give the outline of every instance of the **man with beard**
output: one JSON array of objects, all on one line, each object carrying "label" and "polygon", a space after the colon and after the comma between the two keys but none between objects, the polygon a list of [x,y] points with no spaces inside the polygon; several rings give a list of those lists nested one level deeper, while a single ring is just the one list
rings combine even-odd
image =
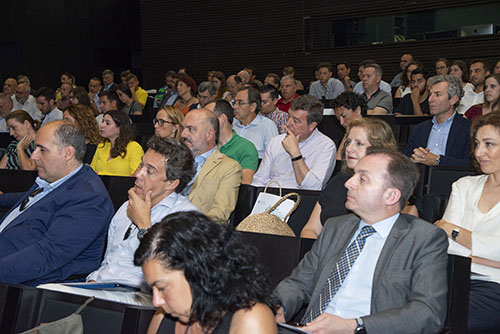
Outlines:
[{"label": "man with beard", "polygon": [[427,80],[422,70],[418,68],[411,72],[411,86],[412,90],[411,94],[408,94],[403,97],[400,103],[395,111],[395,114],[412,115],[420,116],[425,114],[429,114],[429,105],[428,100],[429,94],[427,86]]},{"label": "man with beard", "polygon": [[463,114],[472,106],[478,104],[482,104],[484,101],[484,83],[485,79],[490,73],[488,65],[486,61],[482,59],[478,59],[472,61],[470,65],[470,70],[469,75],[470,81],[474,86],[474,90],[465,90],[464,95],[460,102],[460,106],[456,109],[459,114]]},{"label": "man with beard", "polygon": [[219,121],[214,113],[206,109],[194,109],[187,114],[182,123],[183,129],[181,136],[187,147],[192,151],[195,161],[196,174],[183,191],[185,195],[189,194],[189,200],[203,213],[212,219],[222,222],[227,222],[236,205],[242,173],[240,164],[234,160],[219,152],[216,145],[219,137]]}]

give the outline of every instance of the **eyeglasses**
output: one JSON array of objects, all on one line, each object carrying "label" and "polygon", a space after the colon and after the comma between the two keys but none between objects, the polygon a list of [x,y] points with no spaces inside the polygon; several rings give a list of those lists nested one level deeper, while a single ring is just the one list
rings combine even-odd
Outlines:
[{"label": "eyeglasses", "polygon": [[240,100],[236,101],[235,100],[234,105],[236,105],[240,106],[247,105],[252,103],[254,102],[244,102]]},{"label": "eyeglasses", "polygon": [[153,125],[159,124],[159,126],[163,126],[166,123],[174,125],[175,123],[173,122],[161,119],[154,118],[153,121]]}]

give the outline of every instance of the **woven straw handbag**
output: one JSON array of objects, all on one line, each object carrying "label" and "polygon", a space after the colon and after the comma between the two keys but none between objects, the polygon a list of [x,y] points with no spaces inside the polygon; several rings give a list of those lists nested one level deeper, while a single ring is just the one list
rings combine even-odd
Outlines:
[{"label": "woven straw handbag", "polygon": [[[276,203],[265,212],[259,213],[246,217],[236,228],[236,230],[241,231],[259,233],[276,235],[296,237],[296,235],[286,222],[288,218],[298,206],[301,198],[298,193],[293,192],[287,194],[279,199]],[[296,196],[297,198],[295,204],[282,220],[272,213],[280,204],[290,196]]]}]

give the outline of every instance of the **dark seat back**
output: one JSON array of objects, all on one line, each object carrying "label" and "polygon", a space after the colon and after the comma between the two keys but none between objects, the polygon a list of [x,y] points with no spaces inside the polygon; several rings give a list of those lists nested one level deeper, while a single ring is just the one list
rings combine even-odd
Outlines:
[{"label": "dark seat back", "polygon": [[462,167],[440,166],[435,167],[430,167],[428,172],[427,181],[426,192],[427,194],[444,195],[449,196],[451,193],[451,188],[453,183],[462,177],[472,175],[476,175],[477,173],[475,170],[469,167]]},{"label": "dark seat back", "polygon": [[116,212],[124,202],[128,200],[128,190],[134,186],[135,177],[116,176],[100,175],[101,179],[107,189],[112,202]]}]

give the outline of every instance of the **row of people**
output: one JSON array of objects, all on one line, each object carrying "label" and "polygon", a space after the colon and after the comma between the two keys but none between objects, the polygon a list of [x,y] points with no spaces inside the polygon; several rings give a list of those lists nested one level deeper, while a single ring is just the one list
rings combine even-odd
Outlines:
[{"label": "row of people", "polygon": [[[40,165],[37,165],[42,178],[44,177],[48,180],[50,180],[54,181],[54,176],[52,175],[54,171],[47,168],[50,165],[47,165],[47,161],[43,161],[43,159],[39,160],[37,160]],[[135,200],[133,194],[141,193],[142,193],[142,201],[146,201],[147,203],[148,197],[148,193],[151,197],[151,193],[147,192],[145,193],[143,188],[141,188],[141,184],[139,182],[134,189],[134,193],[129,195],[131,195],[131,201]],[[192,128],[192,131],[197,132],[201,130],[199,124],[195,122],[187,122],[187,128]],[[195,111],[193,112],[188,114],[187,118],[188,120],[191,115],[193,118],[199,113],[204,115],[208,117],[210,117],[208,113],[203,111]],[[195,136],[189,137],[190,141],[187,141],[188,147],[190,143],[192,146],[189,148],[193,148],[197,145],[193,145],[193,142],[194,142],[199,138]],[[208,119],[204,119],[203,118],[202,123],[210,123],[215,124],[212,117],[212,122]],[[129,225],[129,228],[135,229],[136,227],[137,226],[137,232],[138,234],[140,230],[136,224],[132,225]],[[41,137],[43,140],[44,136],[44,131],[46,132],[49,130],[43,130],[37,137],[37,138]],[[349,193],[348,192],[347,200],[351,199],[351,201],[354,197],[354,194],[349,195]],[[379,172],[384,169],[383,168],[377,167],[375,170]],[[135,223],[139,224],[140,218],[136,222],[134,218],[130,219]],[[36,143],[42,147],[49,146],[48,144],[40,144]],[[491,134],[487,134],[489,135],[485,135],[485,138],[491,139]],[[395,196],[391,201],[392,205],[394,205],[394,198],[398,197],[399,196]],[[148,217],[148,215],[143,214],[139,216],[142,217]],[[143,169],[143,174],[146,174],[144,175],[151,173],[149,170],[147,174],[144,170]],[[353,210],[356,213],[361,216],[361,213],[358,212]],[[404,168],[405,172],[407,172],[409,168]],[[358,176],[360,179],[360,183],[362,178],[359,174]],[[127,203],[127,208],[131,207],[130,206],[130,202],[128,205]],[[416,176],[415,178],[410,178],[414,181],[416,180]],[[48,127],[44,129],[50,129],[53,127]],[[485,160],[486,159],[481,159],[480,162]],[[35,204],[36,202],[36,196],[34,200]],[[382,153],[384,154],[391,155],[388,153]],[[352,189],[355,189],[354,184]],[[493,117],[497,115],[492,114]],[[55,135],[55,130],[54,132],[52,135]],[[151,163],[147,165],[150,167]],[[8,222],[6,226],[10,225]],[[127,231],[125,231],[125,236],[127,233]],[[351,189],[348,186],[348,190]],[[358,205],[358,211],[360,210]],[[406,203],[405,199],[403,202]],[[373,212],[369,212],[371,213],[375,212],[374,210]],[[45,136],[47,136],[46,134],[45,132]],[[488,161],[486,161],[487,165]],[[391,174],[393,173],[389,173],[387,174]],[[398,201],[396,202],[400,202],[402,201]],[[215,128],[215,125],[211,125],[214,126]],[[363,209],[365,209],[364,206]],[[133,214],[132,217],[134,217]],[[353,324],[353,322],[350,323]],[[359,322],[358,325],[359,327]]]}]

